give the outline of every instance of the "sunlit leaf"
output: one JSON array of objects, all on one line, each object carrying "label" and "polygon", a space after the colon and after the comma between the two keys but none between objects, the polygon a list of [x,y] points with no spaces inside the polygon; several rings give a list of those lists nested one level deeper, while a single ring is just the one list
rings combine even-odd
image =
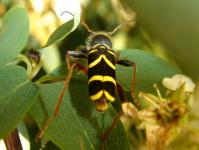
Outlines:
[{"label": "sunlit leaf", "polygon": [[3,20],[3,25],[0,31],[0,65],[5,64],[6,62],[10,61],[16,57],[20,51],[22,51],[27,41],[29,34],[29,20],[28,15],[25,9],[20,7],[13,7],[15,8],[10,9],[4,17],[3,16],[2,22]]},{"label": "sunlit leaf", "polygon": [[76,29],[80,22],[80,2],[77,0],[72,1],[74,2],[66,1],[65,2],[65,3],[70,2],[70,5],[64,5],[63,6],[62,1],[58,1],[56,7],[55,6],[55,11],[60,18],[62,19],[66,18],[65,14],[71,15],[72,19],[68,20],[67,18],[66,22],[54,31],[49,38],[45,46],[46,47],[52,44],[61,40],[65,37],[70,33]]}]

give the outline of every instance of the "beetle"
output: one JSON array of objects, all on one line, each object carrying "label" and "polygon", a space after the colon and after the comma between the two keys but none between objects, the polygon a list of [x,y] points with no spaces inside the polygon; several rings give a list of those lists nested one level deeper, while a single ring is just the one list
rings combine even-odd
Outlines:
[{"label": "beetle", "polygon": [[[64,84],[63,88],[60,93],[55,109],[53,113],[44,124],[40,130],[39,134],[37,135],[37,139],[41,138],[48,127],[51,121],[57,116],[64,92],[68,88],[68,84],[71,78],[74,68],[78,69],[88,75],[88,82],[89,96],[91,100],[95,103],[97,110],[101,112],[105,112],[108,108],[109,103],[115,101],[116,96],[115,91],[118,91],[118,95],[121,103],[128,103],[122,87],[116,80],[115,68],[116,64],[122,65],[128,67],[132,67],[133,69],[132,81],[131,85],[131,89],[133,100],[134,98],[134,89],[136,69],[136,65],[133,61],[118,59],[120,54],[112,49],[112,42],[110,36],[113,34],[126,23],[116,27],[112,32],[98,32],[92,31],[83,21],[82,24],[87,30],[90,34],[86,42],[86,46],[78,50],[74,51],[67,51],[66,56],[66,61],[68,72]],[[81,59],[87,59],[88,65],[88,69],[84,66],[76,61],[72,63],[70,59],[74,60]],[[103,139],[105,139],[116,123],[118,121],[114,121],[111,127],[108,132],[104,134]],[[119,120],[118,119],[121,113],[119,113],[115,120]]]},{"label": "beetle", "polygon": [[111,50],[112,46],[112,43],[110,39],[106,34],[107,33],[99,32],[95,32],[97,33],[92,33],[88,38],[86,45],[86,49],[84,49],[74,53],[69,51],[69,55],[73,57],[74,58],[86,58],[88,63],[88,82],[89,96],[90,98],[96,105],[97,110],[103,112],[108,109],[108,104],[109,102],[113,102],[115,99],[115,89],[116,85],[115,74],[115,62],[116,56],[115,51]]},{"label": "beetle", "polygon": [[[92,31],[83,21],[82,23],[87,30],[87,31],[91,33],[87,40],[86,45],[86,47],[81,49],[78,51],[68,51],[70,57],[77,58],[83,58],[87,59],[88,65],[88,86],[90,99],[96,104],[96,109],[99,111],[103,112],[108,109],[108,103],[111,102],[115,101],[115,89],[117,88],[119,93],[121,92],[121,88],[119,84],[116,80],[115,69],[115,65],[118,64],[128,67],[134,66],[133,67],[134,71],[133,69],[134,74],[133,77],[132,92],[134,92],[134,90],[135,74],[136,66],[134,62],[127,60],[122,60],[118,59],[119,55],[119,54],[112,49],[112,42],[110,36],[115,33],[118,29],[124,25],[124,24],[121,25],[117,27],[111,32],[98,32]],[[80,71],[83,67],[79,67]],[[133,96],[134,98],[134,94],[132,94]],[[120,97],[123,99],[125,98]],[[80,66],[80,64],[77,65]]]}]

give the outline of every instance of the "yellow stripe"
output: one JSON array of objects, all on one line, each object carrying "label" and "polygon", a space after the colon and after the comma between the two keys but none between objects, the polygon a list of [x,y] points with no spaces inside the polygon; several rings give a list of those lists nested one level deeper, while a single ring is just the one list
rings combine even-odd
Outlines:
[{"label": "yellow stripe", "polygon": [[103,82],[112,82],[116,87],[116,82],[114,78],[110,76],[103,76],[99,75],[95,75],[93,76],[89,79],[88,84],[93,81],[97,81],[96,80]]},{"label": "yellow stripe", "polygon": [[100,62],[103,56],[102,54],[101,56],[100,56],[94,61],[88,65],[88,68],[91,68],[96,65]]},{"label": "yellow stripe", "polygon": [[110,101],[112,102],[116,99],[114,97],[110,95],[107,91],[104,90],[105,97]]},{"label": "yellow stripe", "polygon": [[111,68],[115,70],[115,66],[107,59],[105,55],[102,55],[102,56],[105,61]]},{"label": "yellow stripe", "polygon": [[95,75],[93,76],[89,79],[88,84],[93,81],[94,81],[98,80],[103,82],[103,76],[99,75]]},{"label": "yellow stripe", "polygon": [[[114,101],[115,99],[114,97],[109,94],[106,90],[101,90],[95,94],[91,96],[90,95],[90,99],[94,101],[97,100],[102,97],[103,93],[104,93],[106,98],[110,101]],[[93,77],[89,79],[88,83],[90,83],[90,82],[98,80],[104,82],[108,82],[106,81],[114,83],[115,86],[116,84],[116,83],[115,79],[109,76],[106,76],[97,75],[93,76]]]},{"label": "yellow stripe", "polygon": [[93,48],[97,48],[98,46],[103,49],[104,48],[110,49],[111,48],[107,45],[106,44],[102,45],[100,44],[96,44],[96,46],[95,44]]},{"label": "yellow stripe", "polygon": [[94,101],[100,99],[98,98],[102,97],[103,93],[103,90],[100,90],[99,92],[91,96],[90,95],[90,99]]},{"label": "yellow stripe", "polygon": [[107,91],[103,90],[100,90],[99,92],[91,96],[90,97],[91,100],[95,101],[102,97],[103,93],[104,93],[106,98],[110,101],[112,102],[116,99],[114,97],[110,95]]},{"label": "yellow stripe", "polygon": [[115,55],[115,53],[109,50],[107,52],[113,55],[114,57]]},{"label": "yellow stripe", "polygon": [[103,45],[100,45],[101,50],[102,49],[103,49],[107,48]]},{"label": "yellow stripe", "polygon": [[97,51],[97,49],[94,49],[88,52],[88,54],[89,54],[93,53]]},{"label": "yellow stripe", "polygon": [[111,82],[116,86],[116,82],[114,78],[110,76],[104,76],[103,81],[104,82],[108,82],[106,81]]},{"label": "yellow stripe", "polygon": [[91,68],[99,63],[101,61],[102,57],[108,65],[113,69],[115,70],[115,66],[107,59],[105,55],[100,55],[97,59],[88,65],[88,68]]},{"label": "yellow stripe", "polygon": [[95,48],[96,48],[102,44],[96,44],[92,47]]}]

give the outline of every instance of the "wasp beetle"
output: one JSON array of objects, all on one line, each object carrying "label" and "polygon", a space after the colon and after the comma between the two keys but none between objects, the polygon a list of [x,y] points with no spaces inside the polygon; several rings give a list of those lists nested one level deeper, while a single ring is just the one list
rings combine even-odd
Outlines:
[{"label": "wasp beetle", "polygon": [[[135,63],[128,60],[122,60],[118,59],[119,55],[119,53],[118,53],[112,49],[112,42],[110,37],[120,26],[115,29],[111,32],[95,32],[89,29],[89,28],[84,22],[83,24],[91,34],[90,35],[87,40],[85,48],[83,48],[78,51],[68,51],[69,56],[73,58],[83,58],[87,59],[88,63],[88,72],[87,70],[88,78],[88,86],[90,99],[96,104],[96,109],[99,111],[103,112],[108,109],[108,104],[109,102],[113,102],[115,99],[115,92],[117,87],[119,93],[121,88],[119,84],[116,80],[115,67],[116,69],[115,65],[118,64],[129,67],[133,67],[134,71],[135,72],[135,67]],[[133,78],[133,81],[135,77],[135,73],[134,72]],[[122,95],[121,97],[123,99],[124,99]],[[78,68],[82,68],[84,67],[80,67]],[[124,101],[126,100],[122,100],[120,101]],[[134,88],[133,86],[132,89]]]},{"label": "wasp beetle", "polygon": [[[74,51],[67,51],[66,57],[66,61],[68,72],[66,78],[64,82],[64,86],[61,92],[56,105],[54,113],[48,119],[44,124],[36,138],[41,138],[48,127],[50,123],[58,113],[62,98],[70,80],[74,68],[75,68],[83,72],[88,75],[88,83],[89,95],[90,99],[94,102],[98,111],[103,112],[108,109],[108,104],[115,101],[116,96],[115,91],[118,91],[118,96],[122,104],[123,103],[127,102],[124,92],[122,87],[116,80],[115,68],[116,64],[122,65],[128,67],[132,67],[133,69],[132,81],[131,85],[131,89],[133,100],[134,98],[134,87],[136,70],[136,66],[134,62],[126,60],[119,59],[119,53],[113,50],[112,47],[111,35],[115,33],[118,29],[124,25],[124,24],[117,27],[111,32],[98,32],[92,31],[83,21],[82,24],[90,34],[87,40],[86,46],[78,50]],[[76,60],[82,58],[87,59],[88,63],[88,67],[86,67],[76,61],[71,62],[70,60]],[[110,132],[111,130],[113,128],[110,128]]]}]

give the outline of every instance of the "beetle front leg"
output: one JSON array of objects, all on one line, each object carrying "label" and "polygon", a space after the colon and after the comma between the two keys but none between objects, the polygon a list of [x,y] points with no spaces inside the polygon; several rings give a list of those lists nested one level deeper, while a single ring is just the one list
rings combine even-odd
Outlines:
[{"label": "beetle front leg", "polygon": [[87,57],[88,51],[85,47],[81,46],[80,47],[73,51],[68,51],[66,52],[70,55],[69,56],[75,59],[82,59],[80,58],[86,59]]},{"label": "beetle front leg", "polygon": [[82,47],[79,48],[74,51],[67,51],[68,55],[72,58],[73,58],[74,62],[76,65],[75,64],[75,69],[76,69],[83,72],[83,73],[87,75],[88,69],[88,68],[81,64],[76,60],[81,59],[87,59],[88,50],[86,48]]},{"label": "beetle front leg", "polygon": [[36,140],[41,139],[43,136],[45,132],[48,128],[50,124],[57,115],[58,115],[61,103],[65,92],[68,87],[68,85],[70,81],[74,68],[76,64],[75,63],[71,63],[69,53],[67,53],[66,56],[66,66],[68,69],[68,71],[66,77],[64,81],[64,85],[61,91],[60,92],[57,102],[55,106],[54,112],[51,115],[44,123],[36,137]]}]

